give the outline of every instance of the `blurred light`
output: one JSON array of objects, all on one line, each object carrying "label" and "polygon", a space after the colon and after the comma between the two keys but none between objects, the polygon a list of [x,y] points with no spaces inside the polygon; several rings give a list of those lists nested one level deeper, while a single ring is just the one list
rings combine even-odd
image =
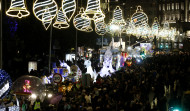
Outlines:
[{"label": "blurred light", "polygon": [[130,50],[133,48],[131,47],[126,48],[129,50]]},{"label": "blurred light", "polygon": [[118,31],[119,30],[119,26],[117,25],[111,25],[110,27],[111,31]]},{"label": "blurred light", "polygon": [[32,94],[31,97],[31,98],[36,99],[37,95],[36,97],[36,94]]},{"label": "blurred light", "polygon": [[52,96],[52,94],[48,94],[48,98],[51,98]]},{"label": "blurred light", "polygon": [[140,59],[137,59],[137,62],[140,62]]}]

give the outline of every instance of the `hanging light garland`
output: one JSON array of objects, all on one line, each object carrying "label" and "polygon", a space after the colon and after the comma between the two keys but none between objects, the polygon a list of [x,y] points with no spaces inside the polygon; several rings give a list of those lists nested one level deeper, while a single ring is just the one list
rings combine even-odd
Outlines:
[{"label": "hanging light garland", "polygon": [[163,27],[159,32],[159,37],[164,38],[164,39],[168,37],[169,35],[170,27],[168,22],[166,22],[168,21],[164,22]]},{"label": "hanging light garland", "polygon": [[176,28],[171,27],[169,34],[169,38],[170,40],[174,40],[177,33]]},{"label": "hanging light garland", "polygon": [[100,0],[88,0],[87,3],[87,7],[83,14],[82,15],[83,18],[87,19],[94,20],[96,16],[100,17],[102,17],[98,19],[102,19],[106,17],[105,16],[102,12],[100,6]]},{"label": "hanging light garland", "polygon": [[53,27],[60,29],[67,28],[70,26],[67,22],[65,12],[63,12],[62,8],[60,8],[57,15],[55,23],[54,22]]},{"label": "hanging light garland", "polygon": [[50,12],[48,9],[48,7],[43,14],[42,17],[42,21],[43,25],[47,31],[47,29],[48,29],[52,22]]},{"label": "hanging light garland", "polygon": [[141,6],[137,6],[137,8],[136,12],[132,15],[131,19],[132,23],[136,26],[134,27],[140,26],[144,26],[147,22],[148,24],[148,16],[145,14],[141,8]]},{"label": "hanging light garland", "polygon": [[8,16],[20,18],[25,17],[30,15],[30,13],[26,8],[24,0],[11,0],[11,4],[10,8],[6,11],[6,13]]},{"label": "hanging light garland", "polygon": [[76,9],[76,4],[75,0],[62,0],[62,10],[65,12],[67,20],[70,22],[70,21],[74,14]]},{"label": "hanging light garland", "polygon": [[143,28],[141,36],[141,38],[145,39],[149,37],[151,29],[150,28],[148,24],[146,24]]},{"label": "hanging light garland", "polygon": [[[76,15],[73,20],[73,24],[76,29],[80,31],[90,32],[94,31],[93,30],[91,26],[91,21],[88,19],[82,18],[82,14],[84,13],[84,8],[80,8],[79,14]],[[87,16],[86,14],[85,16]]]},{"label": "hanging light garland", "polygon": [[134,33],[133,33],[137,38],[138,39],[142,36],[143,28],[142,26],[137,26],[135,29]]},{"label": "hanging light garland", "polygon": [[48,9],[50,14],[48,15],[51,17],[46,17],[49,19],[44,19],[44,20],[49,21],[53,20],[57,14],[58,10],[58,8],[57,3],[53,0],[46,0],[44,1],[36,0],[34,4],[33,5],[33,12],[35,16],[38,20],[43,21],[42,19],[43,19],[43,13]]}]

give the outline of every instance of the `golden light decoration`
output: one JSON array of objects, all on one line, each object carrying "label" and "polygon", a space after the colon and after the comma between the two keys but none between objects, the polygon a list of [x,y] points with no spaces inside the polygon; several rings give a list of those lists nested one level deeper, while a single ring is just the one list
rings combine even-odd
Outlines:
[{"label": "golden light decoration", "polygon": [[[84,8],[80,8],[79,14],[76,15],[73,20],[73,24],[76,29],[80,31],[90,32],[94,31],[93,30],[91,26],[91,21],[88,19],[83,18],[82,15],[84,12]],[[88,15],[83,15],[86,16]]]},{"label": "golden light decoration", "polygon": [[87,2],[87,6],[85,11],[82,15],[83,18],[87,19],[94,20],[96,16],[102,17],[98,19],[102,19],[106,17],[105,16],[102,12],[100,6],[100,0],[88,0]]},{"label": "golden light decoration", "polygon": [[67,28],[70,26],[67,22],[65,13],[63,12],[62,8],[60,8],[57,15],[55,23],[54,22],[53,27],[60,29]]},{"label": "golden light decoration", "polygon": [[67,20],[70,22],[70,21],[74,14],[76,9],[76,4],[75,0],[62,0],[62,10],[65,12]]},{"label": "golden light decoration", "polygon": [[141,36],[143,31],[143,27],[141,26],[137,26],[135,29],[133,34],[137,37],[138,40]]},{"label": "golden light decoration", "polygon": [[166,23],[165,21],[162,29],[160,29],[159,33],[159,37],[164,38],[168,38],[170,30],[170,27],[168,22],[166,20]]},{"label": "golden light decoration", "polygon": [[126,34],[131,35],[133,35],[135,31],[135,27],[132,23],[130,19],[128,18],[126,21]]},{"label": "golden light decoration", "polygon": [[70,92],[73,86],[72,82],[71,84],[70,82],[69,85],[67,87],[67,91]]},{"label": "golden light decoration", "polygon": [[123,16],[121,8],[118,6],[114,9],[113,15],[113,19],[111,19],[110,23],[108,25],[108,31],[106,32],[110,33],[115,34],[115,33],[120,34],[126,31],[124,31],[126,23],[125,22],[123,18]]},{"label": "golden light decoration", "polygon": [[[43,25],[47,31],[47,29],[48,29],[52,22],[50,12],[48,9],[48,7],[43,14],[42,17],[42,21]],[[49,21],[48,22],[48,20],[49,20]]]},{"label": "golden light decoration", "polygon": [[176,28],[171,27],[169,34],[169,38],[170,40],[174,40],[177,33]]},{"label": "golden light decoration", "polygon": [[118,5],[114,10],[112,22],[111,20],[111,24],[124,26],[125,24],[126,26],[126,23],[124,19],[123,18],[123,14],[121,9]]},{"label": "golden light decoration", "polygon": [[16,17],[20,18],[25,17],[30,15],[30,13],[26,8],[24,0],[11,0],[11,6],[10,7],[6,12],[7,15],[12,17]]},{"label": "golden light decoration", "polygon": [[143,26],[144,24],[148,23],[148,17],[143,11],[141,8],[141,6],[137,6],[137,8],[136,12],[132,15],[131,19],[132,23],[136,26],[135,27],[139,26]]},{"label": "golden light decoration", "polygon": [[49,16],[51,17],[47,17],[50,19],[46,19],[46,21],[50,21],[54,19],[57,14],[58,10],[58,8],[57,3],[53,0],[36,0],[34,4],[33,5],[33,12],[35,16],[38,20],[43,21],[42,18],[43,20],[43,13],[45,13],[45,12],[48,8],[50,15]]},{"label": "golden light decoration", "polygon": [[151,31],[152,36],[156,36],[157,40],[158,39],[158,35],[160,27],[158,20],[158,18],[156,16],[154,19],[154,22],[153,22],[151,30],[152,32]]},{"label": "golden light decoration", "polygon": [[143,28],[141,36],[141,38],[145,39],[149,37],[151,29],[150,28],[148,24],[146,24]]},{"label": "golden light decoration", "polygon": [[[105,35],[107,31],[106,28],[107,27],[104,21],[104,19],[98,19],[101,17],[96,17],[94,20],[95,28],[95,32],[99,35]],[[96,20],[96,18],[97,18],[97,19]]]}]

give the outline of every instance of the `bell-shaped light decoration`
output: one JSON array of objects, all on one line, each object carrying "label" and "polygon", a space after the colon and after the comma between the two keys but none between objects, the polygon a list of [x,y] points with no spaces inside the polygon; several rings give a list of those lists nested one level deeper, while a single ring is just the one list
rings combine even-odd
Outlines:
[{"label": "bell-shaped light decoration", "polygon": [[[43,14],[42,17],[42,21],[43,25],[47,31],[47,29],[48,29],[52,22],[50,12],[48,9],[48,7]],[[49,20],[49,21],[48,22],[48,20]]]},{"label": "bell-shaped light decoration", "polygon": [[70,22],[71,19],[75,12],[76,8],[76,1],[74,0],[62,0],[62,8],[66,15],[67,20]]},{"label": "bell-shaped light decoration", "polygon": [[143,26],[148,23],[148,17],[143,11],[141,8],[141,6],[137,6],[137,8],[136,12],[132,15],[131,19],[132,23],[136,26],[135,27],[139,26]]},{"label": "bell-shaped light decoration", "polygon": [[11,0],[11,6],[10,7],[6,12],[7,15],[12,17],[16,17],[20,18],[25,17],[29,15],[30,15],[30,13],[26,8],[24,0]]},{"label": "bell-shaped light decoration", "polygon": [[70,26],[67,22],[65,13],[63,12],[62,8],[60,8],[57,15],[55,23],[54,22],[53,27],[60,29],[64,28],[68,28]]},{"label": "bell-shaped light decoration", "polygon": [[43,20],[43,13],[48,9],[50,14],[48,15],[52,17],[47,17],[50,19],[46,19],[46,21],[50,21],[54,19],[57,14],[58,10],[58,8],[57,3],[53,0],[36,0],[34,4],[33,5],[33,12],[35,16],[38,20],[43,21],[42,18]]},{"label": "bell-shaped light decoration", "polygon": [[85,11],[82,15],[82,17],[87,19],[94,20],[96,16],[100,17],[102,17],[98,19],[102,19],[106,17],[105,16],[102,12],[100,6],[100,0],[88,0],[87,2],[87,6]]},{"label": "bell-shaped light decoration", "polygon": [[123,14],[121,8],[118,6],[117,6],[114,11],[113,16],[113,18],[111,24],[119,25],[123,26],[127,24],[126,23],[124,19],[123,18]]},{"label": "bell-shaped light decoration", "polygon": [[170,31],[170,27],[168,22],[166,22],[168,21],[164,22],[163,27],[160,31],[159,34],[159,36],[165,39],[166,38],[168,38]]},{"label": "bell-shaped light decoration", "polygon": [[[84,13],[84,8],[80,8],[80,10],[79,14],[76,15],[73,20],[73,24],[77,30],[88,32],[92,32],[93,30],[91,26],[91,21],[88,19],[82,18],[82,13]],[[86,14],[85,16],[87,16]]]},{"label": "bell-shaped light decoration", "polygon": [[153,25],[152,23],[151,32],[152,30],[151,35],[156,37],[158,40],[158,35],[160,27],[158,20],[158,18],[156,16],[154,19]]},{"label": "bell-shaped light decoration", "polygon": [[[107,27],[104,21],[104,19],[98,19],[101,17],[96,16],[94,20],[95,28],[95,32],[99,35],[105,35],[106,33],[106,27]],[[101,16],[101,15],[100,14],[100,16]]]}]

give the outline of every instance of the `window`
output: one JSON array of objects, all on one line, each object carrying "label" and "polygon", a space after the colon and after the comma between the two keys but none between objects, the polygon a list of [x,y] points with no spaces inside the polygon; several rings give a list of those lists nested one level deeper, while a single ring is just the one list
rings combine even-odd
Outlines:
[{"label": "window", "polygon": [[171,16],[169,14],[168,17],[169,15],[169,20],[171,20]]},{"label": "window", "polygon": [[179,3],[176,3],[176,10],[179,10]]},{"label": "window", "polygon": [[167,4],[167,10],[170,10],[170,4]]},{"label": "window", "polygon": [[181,21],[184,21],[184,16],[185,15],[181,14]]},{"label": "window", "polygon": [[161,4],[159,4],[159,11],[161,11]]},{"label": "window", "polygon": [[163,11],[165,11],[165,4],[163,4]]},{"label": "window", "polygon": [[172,14],[172,20],[175,20],[175,14]]},{"label": "window", "polygon": [[172,3],[172,10],[174,10],[174,3]]},{"label": "window", "polygon": [[184,4],[185,3],[181,2],[181,10],[184,10]]}]

